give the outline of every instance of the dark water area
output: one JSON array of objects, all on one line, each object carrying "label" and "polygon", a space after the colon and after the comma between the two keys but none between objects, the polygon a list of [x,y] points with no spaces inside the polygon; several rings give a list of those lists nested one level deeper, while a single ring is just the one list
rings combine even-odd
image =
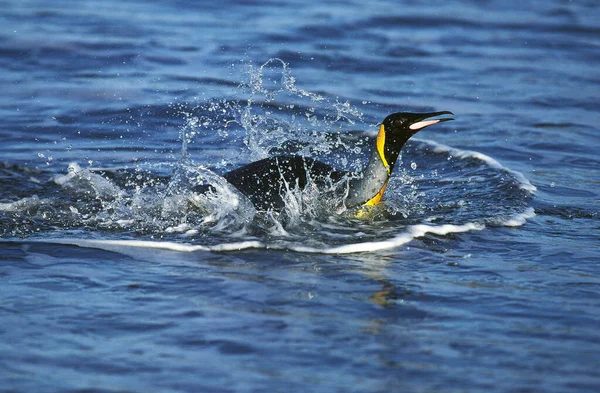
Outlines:
[{"label": "dark water area", "polygon": [[[0,392],[396,392],[596,392],[600,390],[600,192],[599,119],[600,7],[595,1],[487,2],[254,2],[130,1],[2,1],[0,17],[0,240]],[[278,154],[302,154],[348,171],[362,168],[381,120],[391,112],[453,111],[455,120],[425,129],[406,145],[382,202],[363,217],[336,208],[317,194],[288,191],[284,213],[259,212],[220,176],[242,164]],[[193,190],[210,183],[216,192],[198,196]]]}]

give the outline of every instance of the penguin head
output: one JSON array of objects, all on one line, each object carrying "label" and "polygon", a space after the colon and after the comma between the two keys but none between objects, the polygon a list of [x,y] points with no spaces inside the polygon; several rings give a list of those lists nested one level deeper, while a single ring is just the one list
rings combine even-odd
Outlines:
[{"label": "penguin head", "polygon": [[382,123],[377,138],[376,146],[380,157],[384,165],[388,170],[388,174],[390,174],[394,166],[398,156],[402,148],[407,141],[411,137],[419,131],[431,125],[447,121],[454,120],[450,117],[433,119],[443,115],[453,115],[453,113],[448,111],[439,111],[441,112],[419,113],[415,113],[401,112],[392,114],[386,117]]}]

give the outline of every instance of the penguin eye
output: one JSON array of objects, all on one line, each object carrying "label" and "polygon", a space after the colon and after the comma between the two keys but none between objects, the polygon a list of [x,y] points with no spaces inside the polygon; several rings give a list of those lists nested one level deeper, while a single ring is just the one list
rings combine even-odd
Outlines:
[{"label": "penguin eye", "polygon": [[396,127],[402,127],[403,123],[404,125],[405,119],[396,119],[394,122]]}]

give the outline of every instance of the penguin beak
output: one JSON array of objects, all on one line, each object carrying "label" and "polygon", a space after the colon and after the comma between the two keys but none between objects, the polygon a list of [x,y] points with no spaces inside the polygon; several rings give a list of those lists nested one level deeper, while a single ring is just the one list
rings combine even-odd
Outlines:
[{"label": "penguin beak", "polygon": [[409,127],[409,129],[414,131],[415,133],[420,130],[431,125],[446,121],[455,120],[452,118],[448,118],[430,119],[433,117],[438,117],[444,115],[453,115],[453,113],[449,111],[441,111],[439,112],[435,112],[419,114],[416,114]]}]

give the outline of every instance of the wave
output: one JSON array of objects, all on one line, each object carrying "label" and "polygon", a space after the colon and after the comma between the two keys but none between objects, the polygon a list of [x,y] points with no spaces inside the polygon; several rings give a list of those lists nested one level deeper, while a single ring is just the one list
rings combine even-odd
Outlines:
[{"label": "wave", "polygon": [[[340,209],[334,197],[323,198],[323,190],[289,188],[283,198],[286,206],[282,213],[257,212],[252,203],[217,173],[245,162],[279,154],[295,154],[323,160],[342,170],[359,171],[372,144],[368,132],[354,133],[348,131],[355,123],[364,124],[363,113],[349,103],[331,99],[299,88],[287,64],[279,59],[272,59],[259,67],[249,69],[250,81],[244,85],[236,100],[214,100],[192,108],[185,105],[171,106],[184,122],[180,130],[181,151],[177,162],[161,161],[159,165],[170,168],[169,175],[136,163],[122,168],[92,168],[70,163],[65,174],[39,172],[33,180],[26,168],[0,167],[0,176],[11,180],[0,188],[0,238],[25,238],[29,241],[46,241],[89,247],[101,247],[162,249],[181,252],[225,252],[252,248],[286,250],[308,253],[344,254],[392,249],[429,234],[441,236],[499,226],[520,226],[536,214],[527,204],[537,189],[522,173],[506,167],[493,158],[479,152],[459,149],[428,140],[417,140],[416,157],[407,169],[399,165],[392,178],[382,204],[357,218],[356,211]],[[206,140],[226,155],[218,166],[207,159]],[[200,146],[204,153],[201,162],[195,162],[191,151]],[[64,236],[65,231],[77,231],[71,239]],[[100,240],[80,239],[91,234]],[[46,238],[37,240],[41,233]]]},{"label": "wave", "polygon": [[536,192],[537,188],[520,172],[511,169],[504,166],[499,162],[493,158],[479,152],[467,150],[462,150],[438,143],[430,140],[424,141],[414,137],[414,140],[423,142],[433,147],[433,152],[438,153],[445,153],[457,158],[468,159],[475,159],[483,162],[490,167],[511,174],[518,182],[520,188],[532,194]]},{"label": "wave", "polygon": [[[287,226],[281,217],[274,215],[259,217],[248,201],[236,193],[222,178],[206,168],[185,165],[167,185],[150,181],[144,177],[144,190],[135,182],[126,187],[131,178],[127,176],[119,182],[115,174],[109,177],[108,172],[83,169],[72,162],[66,175],[51,175],[48,182],[57,186],[64,192],[63,199],[57,198],[56,191],[40,197],[33,195],[11,202],[0,203],[0,212],[6,216],[29,215],[33,224],[28,241],[57,243],[119,251],[130,248],[159,249],[180,252],[227,252],[248,249],[287,250],[303,253],[342,254],[373,252],[397,248],[427,234],[442,236],[450,234],[484,230],[487,226],[518,227],[536,215],[534,209],[526,205],[526,199],[503,186],[508,180],[504,177],[491,176],[471,184],[479,193],[471,195],[471,210],[465,208],[463,188],[431,182],[423,187],[430,187],[428,193],[446,191],[440,204],[427,203],[415,209],[414,199],[404,203],[414,210],[408,210],[408,220],[391,219],[390,224],[376,219],[394,218],[393,204],[401,204],[406,195],[390,193],[389,206],[382,205],[364,220],[337,219],[338,213],[333,214],[333,224],[327,215],[303,217],[303,204],[292,204],[294,209],[285,219],[293,218],[292,225]],[[466,179],[459,179],[462,169],[470,165],[469,160],[480,162],[479,168],[508,174],[526,194],[532,195],[536,189],[521,173],[504,166],[494,159],[479,152],[457,149],[429,140],[417,140],[422,144],[421,151],[435,153],[432,165],[442,165],[451,157],[457,158],[458,169],[446,174],[440,181],[447,182],[449,178],[463,185]],[[45,220],[50,224],[40,226],[49,230],[86,228],[95,232],[109,231],[109,236],[119,231],[128,236],[140,229],[140,236],[150,234],[175,240],[171,241],[108,239],[95,240],[72,238],[37,239],[38,226]],[[190,187],[198,182],[215,185],[215,192],[206,195],[190,194]],[[78,204],[82,195],[103,201],[92,210],[89,201]],[[410,181],[410,176],[399,174],[399,182]],[[386,231],[378,230],[377,225],[387,225]],[[24,235],[13,228],[13,235]],[[314,210],[314,206],[304,206],[304,209]],[[490,211],[489,206],[497,207],[497,211]],[[365,241],[353,242],[358,236]],[[13,223],[26,221],[12,219]],[[410,224],[415,219],[422,222]],[[12,233],[4,229],[4,235]]]},{"label": "wave", "polygon": [[[385,240],[360,242],[320,248],[307,246],[291,241],[283,241],[273,242],[254,240],[206,245],[166,241],[132,240],[97,240],[70,238],[40,239],[19,240],[25,242],[61,244],[89,248],[93,248],[116,252],[124,252],[131,248],[151,250],[159,250],[190,253],[195,252],[228,252],[255,249],[292,251],[302,253],[327,254],[345,254],[364,253],[395,249],[414,240],[425,236],[429,234],[441,236],[458,233],[483,230],[486,226],[480,223],[469,223],[460,225],[446,224],[437,226],[433,225],[421,224],[409,226],[405,231]],[[528,220],[536,215],[532,207],[524,212],[513,216],[503,222],[503,226],[521,226]]]}]

